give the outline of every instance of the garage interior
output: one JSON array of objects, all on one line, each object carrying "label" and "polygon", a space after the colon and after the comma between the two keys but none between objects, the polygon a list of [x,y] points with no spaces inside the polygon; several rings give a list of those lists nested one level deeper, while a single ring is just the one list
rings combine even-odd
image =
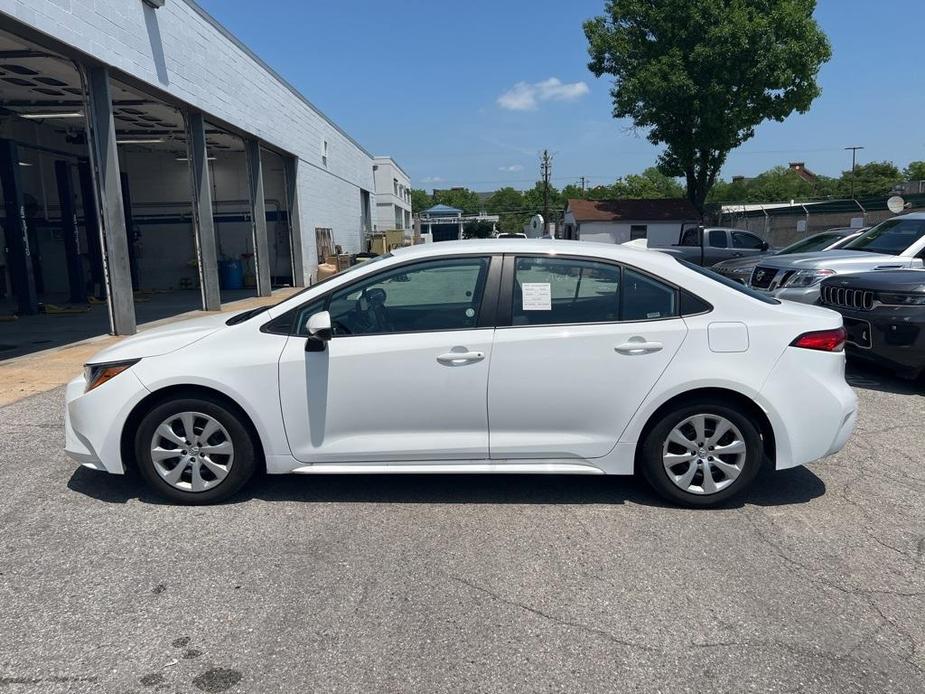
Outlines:
[{"label": "garage interior", "polygon": [[[99,153],[94,158],[93,92],[91,70],[71,59],[8,32],[0,32],[0,236],[0,360],[104,334],[131,334],[135,326],[199,309],[218,309],[220,304],[258,295],[268,296],[274,288],[302,284],[301,259],[293,253],[298,224],[291,224],[294,192],[292,157],[241,135],[105,72],[110,100],[119,185],[116,189],[105,176]],[[105,229],[106,194],[120,188],[123,219]],[[124,234],[124,259],[106,232]],[[111,291],[121,269],[126,291]],[[197,171],[194,163],[205,160],[207,172]]]}]

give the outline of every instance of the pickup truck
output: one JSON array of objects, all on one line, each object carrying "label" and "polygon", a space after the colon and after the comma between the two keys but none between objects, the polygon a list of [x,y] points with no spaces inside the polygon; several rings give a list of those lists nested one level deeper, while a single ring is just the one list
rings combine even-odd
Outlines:
[{"label": "pickup truck", "polygon": [[676,256],[689,262],[709,267],[717,263],[735,258],[740,258],[765,254],[770,251],[769,245],[754,233],[744,230],[715,227],[708,227],[703,230],[703,246],[701,246],[699,231],[696,226],[682,231],[678,244],[665,248],[652,248],[662,252]]},{"label": "pickup truck", "polygon": [[820,284],[825,278],[843,274],[880,270],[921,269],[925,255],[925,212],[917,212],[891,218],[865,232],[839,250],[768,257],[756,266],[748,284],[754,289],[765,292],[777,298],[813,304],[820,303]]}]

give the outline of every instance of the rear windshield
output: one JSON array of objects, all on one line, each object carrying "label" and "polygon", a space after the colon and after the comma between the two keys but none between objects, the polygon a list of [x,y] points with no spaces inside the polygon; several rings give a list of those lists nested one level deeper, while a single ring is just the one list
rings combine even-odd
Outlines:
[{"label": "rear windshield", "polygon": [[925,235],[925,219],[911,219],[897,218],[886,221],[864,233],[856,239],[844,247],[845,250],[854,250],[893,255],[899,255]]},{"label": "rear windshield", "polygon": [[713,271],[694,264],[680,258],[674,257],[677,261],[686,267],[733,290],[762,302],[762,303],[776,305],[781,303],[779,300],[749,288],[733,280],[727,278]]}]

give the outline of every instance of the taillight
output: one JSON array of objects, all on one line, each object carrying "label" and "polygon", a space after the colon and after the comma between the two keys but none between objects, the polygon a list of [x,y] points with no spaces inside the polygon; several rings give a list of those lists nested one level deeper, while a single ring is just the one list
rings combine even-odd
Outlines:
[{"label": "taillight", "polygon": [[821,351],[832,352],[839,352],[843,351],[847,334],[844,328],[841,327],[837,329],[808,332],[801,335],[794,340],[790,345],[796,347]]}]

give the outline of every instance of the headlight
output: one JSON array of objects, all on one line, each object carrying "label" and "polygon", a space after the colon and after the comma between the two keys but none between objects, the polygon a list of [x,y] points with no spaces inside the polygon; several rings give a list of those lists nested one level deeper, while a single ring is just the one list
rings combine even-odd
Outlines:
[{"label": "headlight", "polygon": [[881,292],[876,295],[881,304],[899,306],[918,306],[925,305],[925,294],[903,293],[885,293]]},{"label": "headlight", "polygon": [[96,364],[87,364],[84,368],[84,375],[86,382],[86,387],[85,392],[89,392],[110,380],[140,361],[139,359]]},{"label": "headlight", "polygon": [[800,270],[795,272],[783,283],[782,287],[795,288],[805,288],[813,286],[819,283],[825,278],[836,274],[833,270],[827,269],[814,269],[812,270]]}]

